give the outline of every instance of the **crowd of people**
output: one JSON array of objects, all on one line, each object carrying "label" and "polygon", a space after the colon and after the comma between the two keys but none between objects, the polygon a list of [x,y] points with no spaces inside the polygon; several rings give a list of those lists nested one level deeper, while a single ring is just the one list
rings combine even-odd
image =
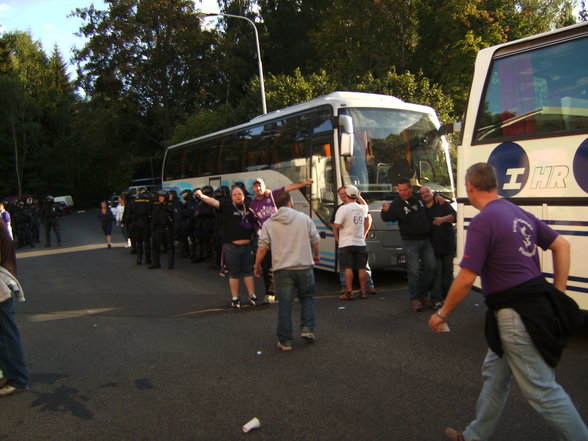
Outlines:
[{"label": "crowd of people", "polygon": [[[122,195],[115,210],[107,210],[107,201],[102,201],[98,216],[108,247],[111,248],[113,224],[119,225],[126,247],[130,247],[138,265],[146,264],[148,269],[161,269],[161,255],[167,255],[167,269],[174,269],[176,253],[181,258],[190,258],[194,263],[205,262],[228,277],[232,308],[241,308],[239,293],[241,279],[247,292],[247,302],[254,306],[260,304],[253,281],[253,263],[263,225],[278,212],[276,198],[282,192],[288,193],[312,184],[312,180],[292,184],[276,189],[268,189],[263,178],[257,178],[252,185],[252,194],[247,191],[244,184],[239,182],[229,188],[224,186],[215,190],[210,186],[181,192],[179,198],[175,190],[160,190],[155,195],[149,194],[145,188],[140,188],[136,195]],[[442,198],[434,195],[428,187],[423,187],[415,194],[408,179],[401,179],[398,185],[398,198],[390,204],[384,204],[381,215],[384,220],[398,222],[407,261],[411,307],[412,311],[421,311],[428,307],[439,309],[452,281],[452,264],[455,253],[454,208]],[[359,287],[358,298],[363,299],[376,292],[369,265],[365,238],[373,222],[367,204],[357,187],[351,185],[339,188],[338,195],[342,202],[337,208],[331,221],[339,250],[341,300],[350,300],[355,297],[353,286],[356,273]],[[263,304],[273,303],[277,300],[272,267],[272,251],[268,249],[259,265],[264,288]]]},{"label": "crowd of people", "polygon": [[14,240],[15,249],[19,249],[27,247],[34,248],[41,240],[41,229],[43,226],[45,242],[45,247],[51,247],[51,231],[55,234],[57,246],[61,246],[61,236],[59,219],[63,214],[63,209],[61,205],[55,202],[53,196],[48,195],[41,204],[38,199],[29,197],[25,200],[20,200],[4,201],[0,202],[0,213],[7,226],[10,237]]},{"label": "crowd of people", "polygon": [[[248,293],[247,302],[252,305],[275,303],[275,293],[270,251],[261,264],[265,295],[261,301],[257,298],[253,276],[253,262],[263,224],[278,211],[275,199],[277,194],[296,190],[312,184],[312,180],[292,184],[273,190],[267,188],[263,179],[257,178],[253,184],[253,194],[248,193],[243,183],[237,183],[231,188],[223,186],[215,190],[210,186],[181,192],[179,198],[175,190],[159,190],[156,195],[149,194],[145,188],[140,188],[135,196],[122,195],[114,216],[106,212],[103,202],[98,214],[108,247],[111,245],[112,226],[116,224],[121,228],[126,244],[127,236],[138,265],[146,264],[148,269],[161,269],[161,255],[167,255],[167,269],[174,269],[176,254],[181,258],[191,259],[194,263],[207,262],[211,268],[218,268],[222,276],[228,276],[232,308],[241,308],[239,294],[241,279]],[[177,254],[176,243],[179,249]]]}]

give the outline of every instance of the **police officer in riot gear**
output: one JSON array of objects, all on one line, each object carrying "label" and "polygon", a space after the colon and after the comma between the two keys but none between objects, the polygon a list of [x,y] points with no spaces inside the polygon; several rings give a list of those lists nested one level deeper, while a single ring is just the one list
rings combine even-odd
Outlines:
[{"label": "police officer in riot gear", "polygon": [[24,201],[19,201],[15,212],[12,219],[12,224],[16,238],[16,248],[22,248],[26,246],[34,247],[33,241],[32,228],[33,220],[32,215],[28,207],[26,207]]},{"label": "police officer in riot gear", "polygon": [[39,200],[28,197],[26,202],[31,214],[32,218],[32,229],[33,243],[40,243],[40,232],[41,228],[40,215],[40,209],[38,201]]},{"label": "police officer in riot gear", "polygon": [[163,189],[158,192],[158,200],[153,207],[151,222],[152,244],[152,264],[147,268],[152,269],[161,268],[160,260],[160,256],[162,245],[166,244],[168,259],[168,269],[173,269],[174,265],[175,255],[173,225],[173,201],[170,201],[168,195]]},{"label": "police officer in riot gear", "polygon": [[[184,190],[181,194],[183,201],[182,217],[186,227],[186,242],[185,246],[187,246],[186,257],[190,257],[192,260],[194,259],[196,244],[195,245],[196,235],[196,212],[197,202],[192,196],[192,190]],[[182,247],[182,243],[180,240],[180,247]]]},{"label": "police officer in riot gear", "polygon": [[40,216],[41,222],[44,226],[45,234],[45,247],[51,247],[51,229],[55,234],[58,246],[61,246],[61,237],[59,219],[62,214],[62,209],[60,205],[55,203],[53,196],[49,195],[45,198],[45,203],[41,209]]},{"label": "police officer in riot gear", "polygon": [[138,188],[137,195],[133,203],[129,205],[129,214],[127,222],[131,229],[136,251],[136,264],[141,265],[144,255],[146,264],[151,265],[151,217],[153,208],[153,204],[145,187]]},{"label": "police officer in riot gear", "polygon": [[[196,249],[193,261],[197,263],[207,260],[212,263],[216,241],[216,232],[214,208],[198,199],[196,206]],[[205,196],[212,197],[214,192],[212,186],[204,186],[201,190]]]},{"label": "police officer in riot gear", "polygon": [[184,203],[178,199],[177,192],[174,190],[169,190],[168,195],[168,202],[172,209],[173,221],[173,238],[179,242],[180,252],[180,257],[188,257],[188,244],[187,219],[184,215]]}]

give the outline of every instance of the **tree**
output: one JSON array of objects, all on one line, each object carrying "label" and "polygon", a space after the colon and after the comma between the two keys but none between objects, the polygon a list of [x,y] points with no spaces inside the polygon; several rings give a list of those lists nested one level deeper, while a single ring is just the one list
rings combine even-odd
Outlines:
[{"label": "tree", "polygon": [[152,144],[144,147],[152,154],[161,149],[169,143],[172,125],[199,107],[207,107],[215,103],[210,84],[216,84],[216,72],[208,67],[215,64],[211,56],[212,35],[201,30],[199,19],[194,13],[193,0],[106,0],[107,11],[99,11],[92,7],[75,10],[74,14],[86,22],[79,32],[90,40],[81,50],[75,53],[80,79],[80,84],[89,99],[98,99],[105,102],[113,98],[130,100],[138,104],[137,118],[151,121],[149,132]]},{"label": "tree", "polygon": [[313,71],[325,70],[343,81],[354,80],[370,72],[377,76],[385,73],[394,65],[400,70],[408,68],[415,47],[418,39],[416,23],[416,13],[418,4],[416,0],[333,0],[331,7],[321,12],[321,24],[310,36],[318,56],[314,61]]},{"label": "tree", "polygon": [[[33,41],[29,32],[15,32],[3,35],[0,41],[3,57],[3,66],[0,78],[0,108],[3,116],[0,120],[0,148],[6,160],[2,161],[5,191],[23,194],[27,167],[35,162],[30,160],[30,156],[35,157],[43,148],[41,124],[43,119],[42,103],[47,101],[46,75],[47,71],[47,59],[39,43]],[[28,188],[35,188],[33,184],[29,181]]]},{"label": "tree", "polygon": [[311,41],[311,35],[320,32],[322,17],[332,4],[332,0],[257,0],[258,12],[261,21],[260,28],[265,31],[262,35],[262,46],[264,53],[264,65],[268,73],[291,75],[297,68],[306,73],[311,73],[313,68],[324,69],[320,62],[322,57],[317,48]]}]

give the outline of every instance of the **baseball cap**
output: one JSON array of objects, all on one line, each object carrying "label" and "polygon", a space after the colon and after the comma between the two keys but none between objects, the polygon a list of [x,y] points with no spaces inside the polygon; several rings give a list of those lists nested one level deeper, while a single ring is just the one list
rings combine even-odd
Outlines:
[{"label": "baseball cap", "polygon": [[352,185],[350,185],[346,187],[345,190],[346,195],[352,198],[357,199],[359,195],[359,191],[358,188]]},{"label": "baseball cap", "polygon": [[253,184],[258,183],[262,184],[260,185],[265,185],[265,183],[263,179],[261,178],[256,178],[253,183]]}]

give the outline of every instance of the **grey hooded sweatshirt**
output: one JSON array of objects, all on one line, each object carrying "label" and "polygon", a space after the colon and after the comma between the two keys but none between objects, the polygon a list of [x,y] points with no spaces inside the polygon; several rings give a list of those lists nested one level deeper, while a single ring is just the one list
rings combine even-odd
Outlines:
[{"label": "grey hooded sweatshirt", "polygon": [[313,221],[305,214],[288,207],[281,207],[278,212],[269,218],[263,225],[259,239],[259,246],[271,250],[272,258],[272,270],[297,269],[312,267],[314,264],[311,244],[319,243],[320,238]]}]

